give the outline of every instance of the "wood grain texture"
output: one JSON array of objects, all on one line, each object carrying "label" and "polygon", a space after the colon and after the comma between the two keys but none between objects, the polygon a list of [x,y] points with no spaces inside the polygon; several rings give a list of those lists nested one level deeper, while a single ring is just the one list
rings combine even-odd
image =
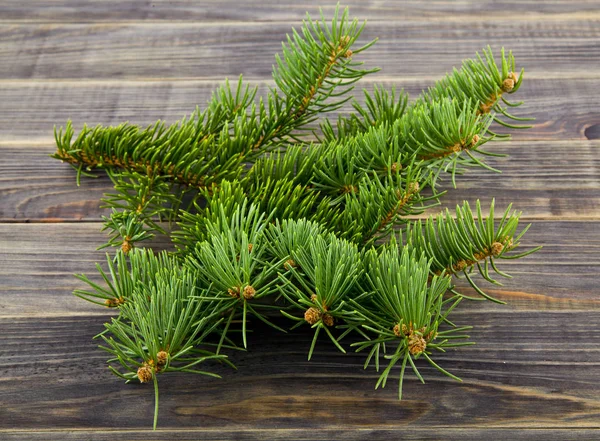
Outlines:
[{"label": "wood grain texture", "polygon": [[[520,141],[511,143],[496,142],[485,147],[495,152],[510,155],[505,158],[489,158],[489,164],[501,170],[503,174],[496,174],[479,168],[470,170],[463,176],[457,177],[457,188],[453,189],[449,179],[445,180],[444,188],[450,192],[441,200],[445,206],[452,207],[466,199],[472,201],[479,198],[487,203],[492,195],[502,207],[506,207],[511,202],[529,218],[569,218],[600,219],[600,144],[596,141],[556,142]],[[77,220],[100,221],[101,215],[109,212],[99,208],[103,194],[112,191],[111,181],[102,172],[98,172],[99,179],[83,178],[79,188],[75,183],[75,172],[70,166],[48,157],[54,151],[52,146],[31,147],[0,144],[0,157],[6,158],[0,162],[0,221],[70,221]]]},{"label": "wood grain texture", "polygon": [[[85,286],[72,276],[83,272],[99,282],[93,263],[105,261],[105,251],[96,251],[96,247],[106,239],[98,223],[8,224],[0,224],[0,313],[0,317],[63,315],[88,313],[109,314],[107,309],[90,304],[71,295],[72,290]],[[504,281],[504,287],[494,287],[482,282],[491,295],[508,302],[509,306],[500,306],[485,302],[464,302],[460,309],[472,311],[537,310],[600,310],[600,298],[598,294],[596,266],[600,263],[600,238],[597,233],[600,228],[600,221],[546,221],[536,220],[522,241],[523,249],[543,245],[543,250],[519,261],[506,260],[499,263],[500,267],[513,275],[514,279]],[[168,239],[157,237],[152,245],[161,250],[170,247]],[[471,289],[465,289],[466,293],[476,295]],[[463,288],[467,283],[460,283]]]},{"label": "wood grain texture", "polygon": [[[222,83],[215,81],[172,81],[102,81],[65,82],[42,81],[22,82],[0,82],[0,143],[20,143],[25,148],[42,143],[53,144],[53,126],[63,126],[70,118],[78,131],[83,124],[117,125],[125,121],[142,125],[153,124],[158,118],[172,123],[191,113],[197,105],[204,108],[213,91]],[[514,140],[532,140],[599,139],[600,133],[595,132],[600,126],[600,110],[597,105],[597,92],[600,88],[600,78],[532,78],[527,73],[522,88],[512,97],[513,101],[523,100],[526,104],[512,112],[519,116],[531,116],[537,118],[532,129],[511,132]],[[382,79],[381,84],[387,88],[403,89],[414,99],[424,90],[433,85],[437,77],[415,78]],[[364,101],[362,89],[372,90],[380,81],[368,78],[358,84],[354,94],[358,101]],[[259,96],[264,96],[269,82],[249,81],[250,86],[259,86]],[[340,112],[347,113],[350,108],[349,104],[339,111],[328,116],[335,119]],[[502,127],[499,132],[507,132]]]},{"label": "wood grain texture", "polygon": [[[225,76],[236,77],[242,73],[248,78],[263,79],[270,77],[274,53],[280,51],[281,42],[297,23],[274,23],[267,26],[242,24],[209,26],[194,23],[138,24],[93,24],[0,25],[0,39],[3,43],[0,53],[0,79],[137,79],[170,78],[221,79]],[[369,66],[380,66],[384,76],[441,76],[462,59],[470,57],[489,44],[497,51],[502,45],[514,51],[520,66],[527,65],[529,73],[535,76],[552,78],[582,74],[598,76],[596,72],[585,69],[600,58],[600,47],[597,43],[600,33],[597,21],[584,19],[561,22],[523,22],[501,19],[484,22],[440,22],[433,25],[426,20],[370,23],[361,36],[363,43],[379,37],[380,41],[360,58]]]},{"label": "wood grain texture", "polygon": [[400,439],[408,441],[439,441],[441,436],[446,440],[474,441],[489,440],[508,440],[525,439],[529,441],[588,441],[600,437],[600,430],[592,428],[587,429],[573,428],[554,428],[550,429],[523,427],[489,429],[471,428],[437,427],[383,428],[355,428],[349,429],[341,428],[312,430],[302,429],[258,429],[254,430],[234,429],[218,429],[214,430],[198,429],[158,429],[155,433],[144,429],[132,430],[107,430],[103,431],[83,430],[68,430],[5,431],[0,433],[6,441],[11,441],[27,439],[34,441],[69,441],[85,439],[87,441],[121,441],[125,440],[194,441],[199,439],[210,441],[229,439],[240,441],[280,441],[293,439],[299,441],[329,441],[380,440]]},{"label": "wood grain texture", "polygon": [[[84,22],[161,21],[195,21],[206,23],[241,21],[245,22],[298,21],[304,18],[307,11],[316,16],[320,7],[328,17],[333,13],[336,4],[319,1],[306,1],[284,2],[272,0],[259,2],[224,0],[217,2],[206,0],[147,1],[127,0],[69,0],[58,2],[47,0],[32,0],[25,2],[14,0],[5,0],[0,7],[0,21],[10,22]],[[418,0],[403,0],[401,9],[395,1],[368,2],[359,0],[346,0],[341,5],[349,7],[352,15],[369,20],[410,20],[426,18],[430,21],[467,20],[482,20],[493,17],[504,17],[513,20],[528,20],[532,21],[564,19],[573,15],[586,17],[595,16],[600,10],[595,0],[559,1],[540,2],[533,0],[490,0],[471,2],[455,2],[444,0],[436,0],[425,3]]]},{"label": "wood grain texture", "polygon": [[[363,370],[364,354],[338,352],[324,339],[319,341],[312,362],[305,361],[311,338],[310,328],[304,327],[287,336],[257,324],[249,340],[251,351],[229,354],[239,370],[216,365],[209,367],[223,376],[221,380],[196,376],[166,375],[160,378],[161,396],[160,428],[165,429],[202,428],[209,431],[243,429],[248,436],[255,430],[303,429],[308,431],[366,429],[374,432],[418,429],[441,430],[447,427],[479,430],[505,427],[584,428],[597,429],[600,412],[600,330],[600,311],[513,312],[459,312],[454,315],[458,322],[478,323],[470,335],[477,345],[437,355],[438,363],[464,379],[463,384],[439,375],[434,369],[418,363],[427,382],[423,385],[411,376],[407,378],[404,389],[405,399],[397,401],[397,384],[391,380],[386,389],[372,390],[378,374],[372,369]],[[5,430],[24,426],[30,429],[138,429],[151,426],[153,393],[147,385],[124,385],[105,368],[105,354],[97,349],[92,337],[102,328],[103,318],[95,316],[0,320],[0,331],[3,336],[0,363],[0,398],[4,404],[0,410],[0,428]],[[547,324],[542,333],[538,332],[541,320]]]}]

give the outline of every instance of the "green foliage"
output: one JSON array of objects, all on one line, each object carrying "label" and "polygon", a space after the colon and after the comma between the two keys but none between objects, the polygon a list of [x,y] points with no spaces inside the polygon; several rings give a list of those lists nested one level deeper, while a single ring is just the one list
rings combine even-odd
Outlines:
[{"label": "green foliage", "polygon": [[184,269],[177,278],[173,273],[158,272],[152,283],[138,283],[134,288],[129,298],[120,308],[120,316],[104,326],[109,333],[100,335],[107,346],[100,346],[113,356],[109,363],[118,363],[119,369],[109,364],[111,372],[128,381],[137,379],[141,382],[153,381],[155,392],[155,407],[154,428],[156,428],[158,413],[158,387],[157,376],[169,372],[183,372],[207,375],[220,378],[220,375],[197,369],[198,365],[208,360],[225,360],[225,356],[215,354],[202,348],[202,344],[223,319],[219,317],[222,310],[219,304],[205,301],[195,295],[195,273]]},{"label": "green foliage", "polygon": [[343,320],[346,315],[345,306],[345,300],[363,271],[359,252],[355,245],[332,234],[311,236],[304,246],[299,246],[291,251],[291,257],[295,264],[287,264],[288,278],[282,277],[281,291],[286,299],[295,307],[305,311],[304,317],[296,317],[282,310],[282,314],[300,323],[307,322],[315,329],[314,337],[308,355],[310,361],[320,330],[324,330],[334,344],[345,354],[345,351],[328,328],[334,326],[336,320]]},{"label": "green foliage", "polygon": [[459,379],[437,365],[431,358],[431,350],[443,350],[448,347],[461,346],[470,343],[450,343],[454,339],[468,337],[461,333],[468,328],[452,328],[447,331],[439,331],[439,326],[460,300],[449,299],[444,301],[443,296],[449,287],[450,279],[444,274],[430,278],[430,263],[425,257],[405,248],[400,252],[394,239],[379,252],[371,250],[365,255],[365,292],[352,302],[357,314],[364,318],[363,328],[375,334],[375,338],[352,344],[360,351],[371,348],[365,364],[365,369],[373,358],[378,372],[380,352],[396,345],[384,358],[390,360],[380,376],[376,387],[385,387],[390,371],[398,362],[402,363],[399,380],[399,398],[402,398],[402,387],[406,365],[409,363],[417,377],[423,382],[423,379],[416,366],[415,361],[422,357],[430,364],[448,376]]},{"label": "green foliage", "polygon": [[[457,276],[463,274],[475,291],[486,299],[499,303],[504,303],[488,295],[476,284],[471,275],[476,266],[480,275],[487,281],[495,285],[502,285],[490,276],[490,268],[498,275],[509,278],[511,276],[497,269],[496,259],[514,259],[526,256],[540,249],[540,246],[519,254],[507,254],[519,247],[521,238],[529,228],[529,224],[516,236],[520,213],[515,212],[511,213],[511,205],[507,208],[495,226],[493,200],[490,206],[489,215],[486,219],[482,215],[480,202],[476,201],[477,215],[473,214],[467,201],[463,205],[456,207],[456,218],[452,217],[448,209],[435,217],[431,216],[424,222],[418,220],[410,226],[407,232],[407,242],[409,247],[423,253],[432,260],[431,269],[434,274],[447,273]],[[452,289],[453,293],[466,297]]]},{"label": "green foliage", "polygon": [[[497,260],[526,257],[537,248],[514,254],[527,228],[517,233],[519,214],[507,210],[495,221],[493,202],[485,219],[478,200],[475,214],[467,203],[422,221],[418,217],[441,201],[442,172],[451,174],[453,185],[466,166],[495,170],[482,159],[495,154],[481,148],[502,136],[490,130],[497,124],[514,128],[507,120],[523,120],[508,113],[504,106],[517,106],[504,98],[520,89],[524,73],[516,74],[514,57],[503,52],[498,65],[489,48],[442,79],[410,105],[407,94],[378,86],[364,95],[364,103],[352,100],[352,113],[339,116],[335,123],[319,118],[350,103],[355,82],[378,69],[364,68],[358,56],[375,42],[355,47],[365,26],[337,8],[332,20],[306,18],[301,29],[289,35],[273,67],[274,86],[261,98],[240,79],[233,87],[228,81],[214,93],[206,107],[171,125],[161,121],[145,128],[126,123],[113,127],[84,127],[76,137],[71,122],[55,132],[58,159],[71,164],[77,171],[77,181],[97,169],[106,169],[116,189],[102,199],[111,214],[102,218],[109,237],[105,246],[120,247],[114,258],[107,254],[107,267],[97,266],[101,283],[84,275],[77,276],[87,287],[73,293],[93,303],[115,308],[116,315],[101,334],[112,372],[127,380],[154,381],[158,410],[158,375],[172,371],[209,374],[196,368],[208,359],[229,363],[221,352],[238,348],[240,334],[245,349],[253,320],[261,320],[276,329],[279,312],[299,326],[308,323],[314,335],[307,357],[311,358],[321,330],[342,353],[341,339],[352,336],[356,351],[368,350],[365,367],[388,360],[375,387],[384,386],[395,365],[400,365],[399,397],[407,364],[422,382],[417,364],[423,361],[455,379],[434,361],[435,353],[471,343],[462,340],[468,327],[456,327],[448,316],[466,296],[453,283],[462,276],[483,299],[498,301],[479,288],[478,276],[497,286],[491,272],[510,277],[497,268]],[[169,235],[178,249],[175,254],[139,249],[141,242],[159,234]]]}]

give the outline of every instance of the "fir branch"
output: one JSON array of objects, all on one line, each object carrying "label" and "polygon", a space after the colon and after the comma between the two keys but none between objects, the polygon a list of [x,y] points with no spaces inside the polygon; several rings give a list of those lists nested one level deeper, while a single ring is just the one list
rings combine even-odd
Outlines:
[{"label": "fir branch", "polygon": [[363,321],[362,326],[367,332],[376,334],[374,338],[351,344],[359,350],[371,349],[365,364],[365,370],[375,354],[376,369],[379,370],[379,352],[387,346],[395,346],[393,352],[385,357],[390,362],[377,381],[376,388],[385,386],[392,368],[401,360],[402,364],[399,380],[399,399],[402,399],[402,387],[407,360],[417,377],[423,381],[415,363],[422,356],[432,365],[453,378],[458,379],[436,365],[430,357],[432,350],[442,350],[446,347],[464,345],[469,343],[450,344],[451,339],[468,337],[460,333],[467,328],[452,329],[441,333],[438,328],[458,302],[449,302],[453,305],[444,311],[443,296],[450,284],[450,279],[444,273],[429,279],[430,264],[425,257],[405,248],[400,252],[395,239],[379,251],[372,249],[365,254],[365,294],[349,301]]},{"label": "fir branch", "polygon": [[170,222],[174,221],[185,192],[182,188],[175,190],[172,181],[166,177],[150,173],[146,174],[124,171],[120,173],[108,172],[115,187],[115,193],[105,194],[101,208],[113,208],[110,217],[102,216],[105,222],[103,230],[109,230],[111,235],[108,242],[99,248],[110,246],[121,246],[122,250],[126,253],[134,247],[136,243],[153,237],[154,233],[167,234],[159,222]]},{"label": "fir branch", "polygon": [[407,106],[408,100],[408,94],[402,90],[397,93],[394,85],[389,93],[382,85],[374,85],[373,95],[365,89],[363,90],[364,96],[364,106],[356,100],[353,100],[352,105],[356,112],[346,117],[340,115],[337,120],[335,130],[329,119],[325,119],[321,126],[321,130],[326,141],[349,138],[368,131],[375,127],[386,125],[390,126],[402,117]]},{"label": "fir branch", "polygon": [[223,342],[233,318],[239,313],[242,317],[242,331],[243,345],[247,348],[247,319],[248,313],[276,328],[281,329],[268,321],[260,311],[263,307],[259,300],[274,293],[273,282],[277,263],[264,262],[267,249],[263,233],[268,221],[255,204],[244,204],[237,207],[232,217],[228,218],[222,209],[218,221],[206,220],[207,240],[198,243],[186,260],[187,264],[198,271],[199,282],[206,287],[208,298],[217,299],[225,306],[230,318],[222,334],[221,342]]},{"label": "fir branch", "polygon": [[283,97],[274,89],[268,96],[271,109],[286,109],[281,115],[271,111],[263,133],[254,146],[254,149],[289,135],[295,137],[292,132],[313,121],[319,113],[328,112],[338,109],[352,97],[344,97],[353,89],[352,85],[366,75],[380,69],[360,69],[362,62],[353,61],[352,57],[373,45],[376,39],[357,49],[351,49],[364,28],[364,23],[360,26],[357,19],[350,20],[347,7],[340,15],[338,5],[330,23],[321,14],[321,20],[315,21],[307,14],[300,33],[293,29],[292,36],[287,36],[287,44],[283,44],[282,56],[276,55],[276,64],[273,69],[273,78]]},{"label": "fir branch", "polygon": [[[486,114],[497,111],[508,119],[516,121],[531,120],[530,118],[520,118],[509,114],[501,103],[503,102],[510,107],[517,107],[523,103],[511,103],[506,100],[505,95],[516,93],[519,89],[523,80],[524,68],[518,75],[516,70],[514,57],[511,51],[506,56],[504,48],[501,49],[500,68],[495,60],[491,49],[488,45],[483,51],[483,58],[478,52],[475,59],[468,59],[464,61],[460,70],[454,68],[453,72],[438,82],[419,98],[418,102],[429,102],[450,97],[458,99],[461,104],[467,101],[480,102],[478,110],[480,114]],[[510,128],[528,128],[532,126],[521,126],[506,122],[497,115],[493,115],[493,121]],[[491,134],[495,134],[488,130]]]},{"label": "fir branch", "polygon": [[152,285],[138,283],[132,291],[130,301],[124,303],[120,308],[121,316],[104,325],[108,333],[100,334],[106,345],[101,347],[113,356],[108,363],[116,363],[119,368],[109,365],[112,372],[128,382],[137,379],[142,383],[153,382],[155,390],[155,411],[153,428],[156,429],[158,414],[158,387],[157,376],[169,372],[184,372],[200,374],[220,378],[220,375],[196,369],[198,365],[208,360],[226,361],[226,356],[214,354],[200,347],[223,319],[219,317],[223,310],[221,304],[201,300],[201,296],[197,297],[190,296],[195,292],[195,274],[185,270],[178,279],[171,274],[157,273],[156,279]]},{"label": "fir branch", "polygon": [[87,301],[109,307],[119,307],[131,298],[134,288],[140,283],[147,285],[153,285],[159,272],[164,277],[180,277],[181,270],[179,264],[175,258],[164,251],[155,255],[151,249],[134,249],[128,254],[122,251],[118,251],[113,259],[106,253],[108,273],[97,263],[96,268],[106,286],[102,286],[82,274],[74,275],[80,280],[87,284],[92,290],[76,289],[73,294]]},{"label": "fir branch", "polygon": [[[520,254],[511,256],[507,254],[519,247],[521,238],[528,229],[528,224],[518,236],[516,232],[521,212],[511,212],[511,205],[506,209],[496,226],[494,218],[494,200],[490,206],[489,217],[483,218],[479,199],[476,203],[477,214],[475,216],[466,200],[462,206],[457,205],[455,219],[448,210],[436,217],[430,216],[424,224],[421,219],[410,225],[407,231],[407,246],[423,253],[432,260],[431,269],[435,275],[445,273],[457,276],[463,274],[471,285],[483,298],[499,303],[504,303],[486,294],[473,280],[470,275],[473,269],[477,267],[479,274],[487,281],[495,285],[502,285],[490,276],[490,269],[502,277],[511,277],[496,267],[496,259],[519,258],[538,251],[541,247],[537,247]],[[468,297],[458,292],[452,287],[452,292],[463,297]]]},{"label": "fir branch", "polygon": [[[287,273],[280,273],[281,284],[280,289],[285,298],[295,307],[304,311],[303,317],[297,317],[281,310],[285,316],[300,323],[307,322],[315,331],[313,340],[307,358],[311,359],[319,333],[322,329],[340,351],[345,352],[339,343],[339,339],[334,336],[330,329],[336,321],[344,318],[347,313],[344,309],[345,299],[362,273],[360,255],[356,246],[347,241],[337,238],[334,234],[311,236],[306,245],[291,250],[291,256],[294,263],[286,262]],[[293,284],[291,279],[298,283]]]}]

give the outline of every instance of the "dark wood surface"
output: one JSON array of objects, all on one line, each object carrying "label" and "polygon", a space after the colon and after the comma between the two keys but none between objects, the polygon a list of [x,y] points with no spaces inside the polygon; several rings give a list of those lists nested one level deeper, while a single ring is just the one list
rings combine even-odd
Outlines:
[{"label": "dark wood surface", "polygon": [[[160,431],[151,434],[153,395],[150,387],[124,384],[105,369],[106,357],[93,339],[111,313],[75,298],[70,292],[80,285],[72,273],[93,273],[94,262],[102,261],[99,199],[110,187],[107,179],[85,180],[77,189],[73,169],[47,157],[53,150],[52,128],[71,118],[78,128],[83,124],[150,123],[159,118],[175,121],[206,100],[221,78],[243,76],[263,90],[269,85],[273,57],[286,33],[308,12],[317,15],[318,3],[284,1],[247,2],[94,0],[36,1],[0,1],[0,440],[285,439],[529,440],[600,439],[600,146],[600,6],[597,1],[358,1],[348,2],[353,15],[369,20],[365,36],[381,40],[363,59],[384,69],[363,84],[369,90],[376,81],[406,89],[413,97],[464,58],[487,45],[514,49],[518,65],[526,68],[526,81],[519,95],[527,102],[520,113],[536,116],[535,128],[515,134],[513,142],[494,144],[491,149],[511,156],[490,161],[504,171],[502,175],[472,170],[443,201],[448,207],[464,199],[488,202],[494,197],[502,208],[512,201],[532,226],[524,242],[545,247],[538,254],[503,265],[516,277],[490,292],[509,305],[466,301],[455,315],[457,322],[475,325],[471,336],[478,345],[442,354],[439,363],[464,379],[459,384],[423,366],[427,384],[408,378],[402,402],[397,401],[394,381],[385,390],[373,390],[376,372],[362,369],[363,354],[341,354],[322,340],[311,362],[305,361],[311,335],[304,329],[285,336],[258,325],[250,338],[251,351],[234,355],[237,371],[220,368],[221,380],[174,375],[161,379]],[[157,247],[168,247],[166,240],[157,240]]]}]

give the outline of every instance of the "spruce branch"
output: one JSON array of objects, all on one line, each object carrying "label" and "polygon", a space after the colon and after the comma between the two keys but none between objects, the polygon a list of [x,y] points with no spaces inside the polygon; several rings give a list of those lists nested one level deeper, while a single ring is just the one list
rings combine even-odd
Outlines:
[{"label": "spruce branch", "polygon": [[241,313],[242,319],[242,331],[243,345],[247,349],[247,323],[249,314],[277,329],[283,330],[266,319],[261,309],[268,309],[269,305],[261,304],[260,300],[275,293],[274,281],[277,264],[265,261],[267,247],[263,233],[269,221],[255,204],[245,204],[237,207],[232,217],[228,218],[222,209],[217,223],[207,219],[206,227],[208,232],[206,240],[197,244],[195,248],[186,258],[187,265],[197,270],[199,283],[207,288],[206,298],[215,299],[224,305],[229,317],[221,338],[217,353],[229,330],[229,326],[235,316]]},{"label": "spruce branch", "polygon": [[346,117],[340,115],[334,128],[330,120],[326,118],[321,124],[321,130],[326,141],[349,138],[368,131],[375,127],[386,125],[391,126],[402,117],[406,109],[408,101],[408,94],[401,90],[397,93],[394,85],[389,92],[383,86],[375,84],[372,95],[368,90],[364,89],[364,105],[353,99],[352,106],[356,112]]},{"label": "spruce branch", "polygon": [[73,294],[87,301],[108,307],[119,307],[131,298],[134,288],[140,283],[147,285],[153,285],[158,273],[165,277],[171,276],[176,278],[180,277],[181,269],[177,260],[164,251],[156,254],[151,249],[135,249],[128,253],[119,249],[113,259],[107,252],[106,257],[108,273],[97,263],[96,268],[105,285],[102,286],[82,274],[74,275],[91,289],[76,289]]},{"label": "spruce branch", "polygon": [[153,237],[154,233],[167,234],[159,222],[173,222],[185,192],[175,188],[173,182],[165,176],[155,175],[154,173],[142,174],[136,172],[124,171],[120,173],[108,172],[115,186],[115,193],[105,194],[101,208],[113,208],[110,217],[102,216],[105,222],[103,230],[110,230],[109,242],[99,248],[110,246],[120,246],[125,253],[134,247],[136,243]]},{"label": "spruce branch", "polygon": [[[236,177],[240,171],[240,161],[231,162],[233,158],[228,158],[224,161],[219,155],[219,147],[227,143],[229,136],[229,123],[245,112],[254,99],[257,90],[244,87],[240,76],[235,92],[231,89],[228,81],[214,93],[212,98],[204,112],[197,109],[188,117],[168,127],[160,121],[144,129],[127,123],[114,127],[106,127],[98,126],[91,129],[85,125],[75,140],[72,124],[69,120],[65,128],[55,129],[55,136],[57,151],[52,157],[75,165],[79,171],[84,170],[90,171],[96,168],[132,170],[141,173],[150,173],[169,176],[180,184],[194,188],[204,188],[224,177]],[[222,139],[224,133],[228,134]]]},{"label": "spruce branch", "polygon": [[[431,261],[431,272],[436,275],[444,273],[457,277],[463,275],[476,292],[484,298],[497,303],[505,303],[488,295],[476,284],[471,275],[475,267],[485,280],[495,285],[502,285],[490,276],[491,270],[503,277],[512,277],[498,269],[496,260],[521,258],[538,251],[542,247],[536,247],[519,254],[510,255],[520,244],[520,240],[531,225],[526,226],[519,234],[516,233],[521,212],[511,212],[511,206],[507,207],[497,224],[494,218],[494,201],[490,204],[489,217],[483,218],[480,201],[476,200],[476,215],[465,200],[462,206],[457,205],[455,218],[447,210],[436,217],[431,216],[424,222],[419,220],[410,225],[407,231],[407,246],[425,254]],[[455,287],[449,289],[454,293],[463,297],[468,297],[456,291]]]},{"label": "spruce branch", "polygon": [[[158,375],[171,371],[215,375],[197,369],[199,364],[212,359],[229,364],[222,349],[239,349],[234,338],[241,331],[244,349],[252,318],[284,331],[271,321],[270,311],[279,311],[298,326],[308,323],[314,331],[307,358],[311,359],[319,334],[324,332],[338,349],[345,353],[340,341],[352,331],[362,338],[351,347],[368,352],[365,368],[373,361],[378,372],[381,357],[388,362],[375,385],[384,387],[394,367],[399,365],[399,398],[407,365],[421,381],[420,359],[455,379],[434,360],[436,351],[466,345],[466,327],[455,327],[448,316],[466,296],[453,285],[453,278],[464,277],[482,298],[498,302],[475,284],[474,272],[492,284],[500,284],[490,274],[511,277],[497,268],[497,260],[521,258],[540,248],[514,253],[528,227],[517,233],[519,214],[508,209],[496,220],[493,201],[488,218],[483,218],[479,201],[474,214],[467,203],[423,221],[410,219],[438,202],[443,193],[438,191],[442,171],[455,177],[466,167],[482,167],[496,172],[482,159],[496,155],[481,148],[488,142],[501,137],[489,129],[494,122],[515,129],[512,121],[526,120],[509,114],[504,106],[519,107],[505,98],[520,89],[524,73],[516,74],[514,56],[503,51],[498,65],[489,48],[442,79],[409,106],[407,94],[377,86],[372,93],[365,92],[365,104],[352,101],[354,112],[333,122],[317,118],[350,102],[355,82],[378,69],[365,69],[356,56],[375,42],[355,48],[364,26],[337,7],[332,20],[307,18],[300,29],[292,31],[273,67],[274,86],[261,98],[240,79],[233,87],[227,82],[214,93],[206,108],[170,125],[160,121],[146,128],[125,123],[115,127],[84,127],[75,138],[71,123],[54,131],[58,150],[53,156],[71,164],[77,171],[77,180],[99,168],[107,170],[116,190],[103,198],[103,207],[112,209],[103,226],[109,233],[108,245],[119,246],[114,259],[107,255],[107,267],[97,266],[102,283],[82,275],[76,276],[88,287],[74,291],[75,295],[118,312],[101,334],[112,372],[129,381],[153,382],[155,389],[155,422],[158,414]],[[179,250],[175,253],[154,253],[137,245],[157,233],[168,233]],[[178,231],[166,232],[161,222],[177,222]]]},{"label": "spruce branch", "polygon": [[307,358],[311,359],[320,331],[323,330],[338,349],[345,353],[339,342],[340,337],[336,338],[330,330],[337,320],[343,319],[348,313],[344,308],[346,298],[354,287],[357,280],[362,275],[362,267],[357,246],[332,234],[323,235],[311,236],[305,246],[299,246],[291,251],[291,257],[294,264],[286,262],[287,273],[280,272],[281,283],[279,287],[285,298],[297,309],[301,309],[304,313],[302,317],[298,317],[281,310],[283,315],[300,323],[307,322],[315,330],[313,339]]},{"label": "spruce branch", "polygon": [[374,334],[374,338],[351,344],[358,351],[370,349],[365,365],[365,370],[373,359],[379,372],[379,355],[387,348],[396,346],[391,353],[384,356],[389,362],[377,381],[376,388],[385,386],[392,368],[398,363],[402,363],[399,379],[399,399],[402,399],[402,387],[406,366],[408,361],[418,379],[424,381],[414,362],[422,357],[443,373],[458,380],[459,379],[438,366],[431,358],[433,349],[444,351],[444,348],[471,344],[466,342],[454,343],[454,339],[469,338],[461,333],[468,328],[457,328],[440,332],[439,327],[453,308],[457,305],[460,299],[443,300],[443,296],[450,284],[450,279],[443,273],[430,279],[430,263],[425,256],[407,248],[398,249],[397,241],[393,239],[379,251],[372,249],[365,254],[364,294],[349,301],[363,321],[362,326],[367,333]]},{"label": "spruce branch", "polygon": [[121,315],[105,325],[107,333],[100,334],[106,346],[99,346],[114,357],[109,360],[109,368],[113,373],[129,382],[136,379],[143,383],[153,382],[155,390],[155,410],[153,426],[156,430],[158,415],[158,385],[157,376],[169,372],[186,372],[221,378],[217,374],[197,369],[198,365],[209,360],[226,361],[226,355],[216,355],[201,346],[223,319],[218,317],[224,311],[219,303],[201,300],[202,296],[192,296],[196,293],[195,276],[191,271],[184,271],[178,279],[171,274],[158,273],[153,284],[138,283],[133,289],[130,300],[121,305],[120,310]]},{"label": "spruce branch", "polygon": [[[515,129],[532,127],[509,123],[497,115],[499,113],[508,120],[519,121],[530,121],[531,118],[516,117],[508,113],[503,104],[509,107],[519,107],[523,102],[511,103],[506,99],[506,95],[516,93],[521,86],[523,80],[524,68],[517,74],[514,56],[510,50],[507,56],[503,47],[501,51],[500,66],[496,62],[490,46],[482,51],[484,56],[476,52],[476,59],[468,59],[464,61],[460,70],[454,68],[452,73],[447,75],[444,79],[440,80],[419,98],[418,102],[429,102],[450,97],[458,99],[461,104],[468,101],[479,102],[478,113],[485,114],[496,112],[492,120],[503,126]],[[507,135],[498,135],[488,129],[489,133],[496,136],[509,136]]]},{"label": "spruce branch", "polygon": [[272,90],[268,100],[276,103],[285,102],[282,106],[286,110],[282,115],[270,114],[271,122],[255,146],[256,148],[275,139],[290,135],[295,138],[292,132],[315,120],[318,114],[339,109],[352,97],[347,95],[353,89],[352,85],[367,75],[380,69],[361,69],[362,62],[353,61],[353,56],[367,49],[374,44],[374,40],[359,48],[352,48],[364,28],[365,24],[360,25],[357,19],[350,20],[348,7],[340,13],[338,5],[330,22],[325,19],[321,12],[321,20],[314,20],[307,14],[300,33],[293,29],[292,36],[287,35],[287,44],[282,44],[282,56],[276,55],[276,63],[273,69],[273,78],[279,90]]}]

